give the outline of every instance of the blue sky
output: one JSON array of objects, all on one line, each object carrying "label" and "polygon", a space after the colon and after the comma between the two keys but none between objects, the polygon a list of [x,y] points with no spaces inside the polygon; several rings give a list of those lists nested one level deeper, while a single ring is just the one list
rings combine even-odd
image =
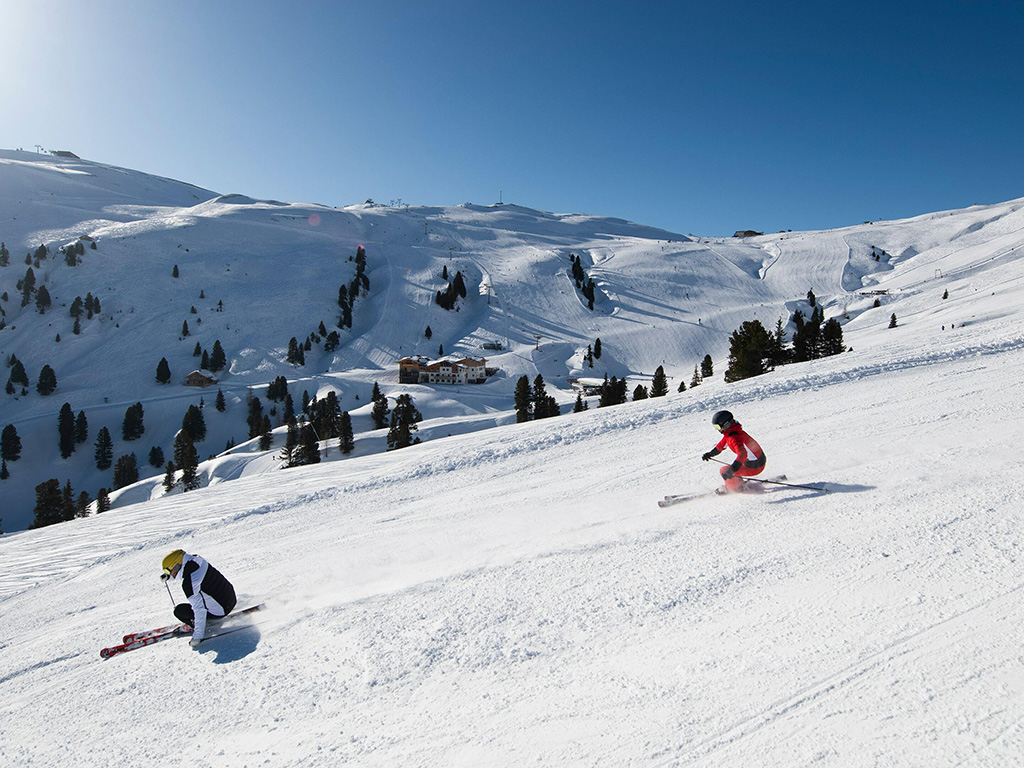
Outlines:
[{"label": "blue sky", "polygon": [[1024,6],[1019,0],[816,2],[496,2],[459,0],[351,2],[52,0],[0,0],[0,148],[72,149],[82,157],[188,181],[220,192],[341,206],[372,199],[422,205],[510,202],[551,211],[617,216],[683,233],[722,235],[738,230],[818,229],[1024,197]]}]

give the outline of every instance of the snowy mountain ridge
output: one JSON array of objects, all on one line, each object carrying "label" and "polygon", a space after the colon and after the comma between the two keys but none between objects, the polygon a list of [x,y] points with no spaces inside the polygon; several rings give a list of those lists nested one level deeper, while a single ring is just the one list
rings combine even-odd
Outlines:
[{"label": "snowy mountain ridge", "polygon": [[[207,408],[208,438],[198,446],[202,459],[246,442],[245,400],[278,375],[289,378],[293,398],[336,391],[342,408],[352,413],[361,451],[382,445],[369,434],[368,393],[376,380],[391,394],[410,389],[427,422],[422,434],[459,431],[508,421],[516,378],[541,374],[564,409],[574,398],[569,379],[610,375],[648,384],[655,367],[663,365],[673,384],[690,381],[694,365],[709,353],[723,370],[731,331],[755,316],[768,327],[791,314],[812,288],[830,315],[855,322],[874,300],[855,293],[895,270],[911,270],[925,280],[950,259],[1015,247],[1023,201],[816,233],[783,233],[748,239],[687,237],[620,220],[577,214],[550,214],[514,205],[394,208],[365,204],[339,209],[216,194],[190,185],[82,160],[0,151],[0,206],[7,212],[0,233],[12,256],[0,276],[6,296],[0,353],[21,359],[31,384],[4,399],[4,423],[17,427],[25,457],[10,464],[2,514],[7,531],[29,524],[36,485],[52,476],[92,495],[111,486],[110,472],[96,470],[91,453],[96,433],[104,425],[114,438],[114,456],[135,453],[141,474],[154,480],[114,504],[149,496],[163,471],[145,462],[152,447],[168,455],[183,414],[205,394],[183,385],[184,375],[200,366],[193,350],[223,342],[229,369],[217,375],[229,405],[224,415]],[[398,387],[395,361],[410,354],[485,356],[501,373],[479,388]],[[352,329],[338,329],[338,288],[353,278],[351,258],[360,243],[367,248],[370,292],[355,300]],[[59,458],[55,436],[57,411],[65,401],[89,420],[89,439],[67,460]],[[53,298],[51,309],[40,315],[33,301],[22,308],[17,287],[29,266],[22,262],[43,243],[51,254],[32,270]],[[284,362],[289,339],[318,335],[319,326],[340,333],[340,347],[329,354],[315,347],[303,367]],[[454,312],[445,311],[433,302],[445,269],[463,272],[470,293]],[[67,307],[91,291],[103,309],[75,335]],[[146,433],[140,441],[120,440],[120,426],[127,406],[144,403]],[[569,254],[576,254],[597,290],[593,312],[570,278]],[[71,268],[58,251],[82,235],[97,243]],[[47,398],[34,393],[36,377],[45,364],[55,369],[59,389]],[[161,386],[153,375],[162,356],[168,360],[173,382]],[[600,337],[605,354],[588,369],[584,353]],[[245,471],[232,462],[230,471],[204,471],[204,482]]]}]

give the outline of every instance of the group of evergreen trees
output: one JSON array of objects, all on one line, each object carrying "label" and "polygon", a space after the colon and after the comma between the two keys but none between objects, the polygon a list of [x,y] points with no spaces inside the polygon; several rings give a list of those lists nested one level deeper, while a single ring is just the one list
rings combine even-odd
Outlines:
[{"label": "group of evergreen trees", "polygon": [[[197,341],[193,350],[193,357],[200,357],[200,369],[216,373],[224,369],[227,363],[226,354],[220,341],[216,339],[210,353]],[[158,367],[157,380],[166,383],[170,380],[170,372],[166,365],[166,361],[164,357]],[[166,379],[161,378],[162,373],[166,373]]]},{"label": "group of evergreen trees", "polygon": [[[447,310],[455,309],[458,298],[467,298],[467,291],[464,279],[461,271],[457,271],[453,279],[449,280],[445,289],[437,291],[435,297],[435,303]],[[447,264],[443,267],[442,279],[448,280]]]},{"label": "group of evergreen trees", "polygon": [[87,292],[84,301],[81,296],[76,296],[69,309],[69,315],[74,321],[72,331],[75,335],[81,334],[81,319],[84,313],[87,320],[92,318],[101,312],[101,304],[98,297],[94,297],[91,292]]},{"label": "group of evergreen trees", "polygon": [[[348,285],[343,284],[339,287],[338,296],[338,304],[340,312],[336,327],[343,329],[352,327],[352,315],[355,299],[359,296],[361,291],[368,292],[370,287],[369,279],[366,273],[366,252],[364,246],[358,245],[354,259],[356,271],[354,278]],[[335,348],[340,341],[340,337],[332,342],[330,335],[325,332],[321,335],[328,336],[328,344],[332,343]]]},{"label": "group of evergreen trees", "polygon": [[[10,369],[10,373],[5,388],[6,393],[12,395],[17,394],[20,386],[22,396],[26,395],[28,391],[29,380],[24,365],[13,353],[6,362]],[[37,380],[36,391],[42,396],[47,396],[53,393],[57,387],[57,379],[53,368],[47,364],[42,367]]]},{"label": "group of evergreen trees", "polygon": [[588,277],[581,263],[580,257],[574,254],[570,254],[570,258],[572,263],[571,274],[576,287],[587,301],[588,310],[593,310],[594,306],[596,287],[593,279]]},{"label": "group of evergreen trees", "polygon": [[785,325],[780,317],[773,332],[769,332],[758,320],[746,321],[731,335],[729,362],[724,380],[730,382],[759,375],[780,365],[793,362],[801,362],[838,354],[845,350],[841,325],[835,317],[823,323],[823,311],[817,302],[812,290],[806,295],[812,311],[810,320],[806,319],[802,311],[798,309],[793,314],[792,321],[796,327],[792,348],[788,347],[785,332]]},{"label": "group of evergreen trees", "polygon": [[541,374],[535,377],[532,388],[527,376],[522,376],[518,379],[514,394],[514,403],[517,423],[552,417],[560,415],[560,408],[555,398],[547,393],[545,383]]},{"label": "group of evergreen trees", "polygon": [[[54,478],[35,486],[36,502],[34,509],[34,519],[29,528],[38,528],[88,515],[91,500],[88,493],[83,490],[76,498],[69,479],[62,488],[58,479]],[[104,512],[109,506],[105,489],[101,489],[97,507],[98,512]]]}]

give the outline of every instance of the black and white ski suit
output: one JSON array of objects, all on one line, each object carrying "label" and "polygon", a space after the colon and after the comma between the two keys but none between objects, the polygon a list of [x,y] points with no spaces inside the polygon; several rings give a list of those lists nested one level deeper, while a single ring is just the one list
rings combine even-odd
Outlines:
[{"label": "black and white ski suit", "polygon": [[190,602],[176,606],[175,615],[183,622],[193,627],[193,639],[202,640],[205,636],[208,618],[219,619],[227,615],[236,606],[236,596],[233,586],[222,574],[202,557],[185,553],[183,556],[181,574],[183,592]]}]

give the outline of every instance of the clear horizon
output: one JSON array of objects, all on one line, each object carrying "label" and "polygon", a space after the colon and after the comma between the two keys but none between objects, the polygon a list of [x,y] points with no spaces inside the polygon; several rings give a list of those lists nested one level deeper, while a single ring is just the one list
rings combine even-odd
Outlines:
[{"label": "clear horizon", "polygon": [[87,159],[186,181],[223,193],[343,206],[367,200],[425,205],[515,203],[544,210],[619,217],[681,233],[728,236],[740,228],[764,231],[822,229],[1020,198],[1024,154],[1018,134],[1024,111],[1024,60],[1018,42],[1024,29],[1024,8],[1006,2],[865,4],[828,9],[804,3],[650,4],[627,8],[613,3],[526,2],[515,6],[463,2],[362,4],[183,3],[172,6],[104,0],[85,6],[61,0],[0,0],[6,32],[0,79],[0,147],[72,151]]}]

